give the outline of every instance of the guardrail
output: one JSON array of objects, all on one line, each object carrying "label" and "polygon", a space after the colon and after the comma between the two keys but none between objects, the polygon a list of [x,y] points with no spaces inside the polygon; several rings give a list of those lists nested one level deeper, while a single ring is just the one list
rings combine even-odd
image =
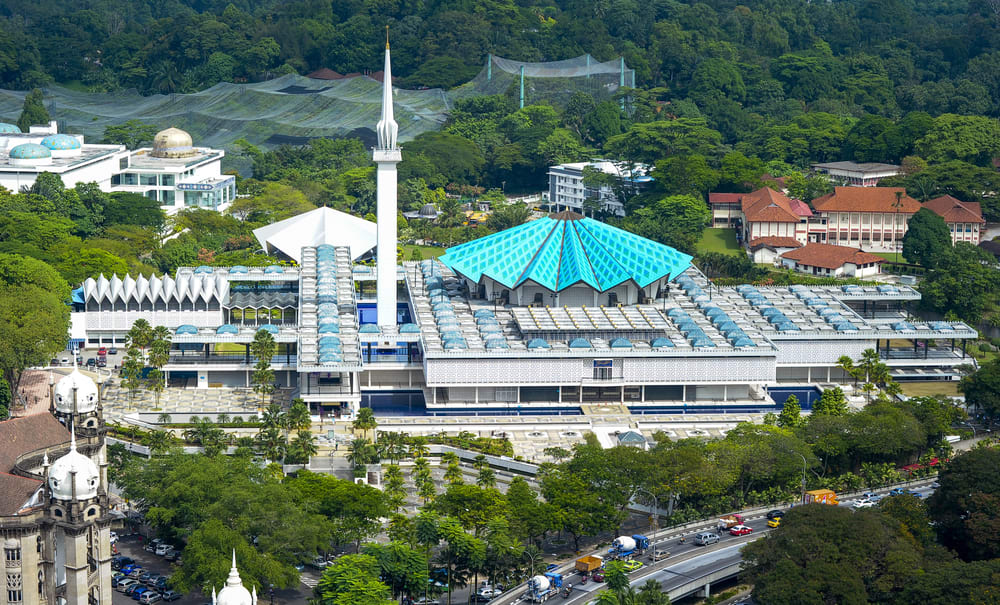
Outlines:
[{"label": "guardrail", "polygon": [[[725,513],[720,513],[709,518],[672,526],[657,530],[650,535],[650,547],[655,547],[657,541],[662,541],[680,537],[695,530],[714,529],[719,518],[731,514],[738,513],[748,520],[753,520],[765,517],[767,511],[777,508],[786,508],[802,505],[785,502]],[[936,480],[936,476],[930,476],[925,478],[897,483],[876,489],[866,490],[875,493],[887,493],[896,487],[911,487],[923,484],[928,484]],[[580,553],[573,559],[561,565],[553,571],[563,574],[570,572],[574,569],[576,558],[589,555],[603,556],[606,552],[605,548],[584,553]],[[509,599],[526,591],[528,583],[524,582],[505,591],[498,599]],[[838,494],[838,500],[849,500],[868,492],[864,491],[857,491]],[[651,512],[651,507],[637,507],[630,505],[629,509]]]}]

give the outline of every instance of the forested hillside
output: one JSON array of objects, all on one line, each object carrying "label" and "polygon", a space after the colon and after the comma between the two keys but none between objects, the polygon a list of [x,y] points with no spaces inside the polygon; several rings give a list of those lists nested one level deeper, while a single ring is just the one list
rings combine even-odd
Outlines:
[{"label": "forested hillside", "polygon": [[50,82],[79,83],[94,90],[136,89],[145,93],[193,92],[221,81],[255,80],[293,71],[304,74],[323,66],[344,73],[378,69],[385,23],[392,26],[395,68],[407,86],[455,86],[479,71],[489,53],[520,60],[550,61],[589,53],[601,61],[624,55],[629,66],[637,70],[637,87],[664,86],[673,99],[689,98],[714,119],[724,134],[745,127],[753,111],[779,119],[807,108],[856,115],[867,111],[889,116],[908,111],[998,114],[1000,94],[1000,4],[994,0],[858,0],[810,3],[797,0],[679,2],[671,0],[360,0],[253,1],[139,0],[45,1],[10,0],[0,6],[0,87],[24,89]]}]

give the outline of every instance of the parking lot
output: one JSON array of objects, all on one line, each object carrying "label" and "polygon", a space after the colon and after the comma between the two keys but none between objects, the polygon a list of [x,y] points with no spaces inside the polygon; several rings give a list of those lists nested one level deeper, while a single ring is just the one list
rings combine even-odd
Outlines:
[{"label": "parking lot", "polygon": [[[146,570],[162,575],[170,575],[177,567],[168,562],[164,558],[143,550],[143,544],[137,535],[121,536],[116,545],[120,554],[133,559]],[[258,591],[260,604],[293,605],[305,605],[311,594],[312,588],[318,581],[319,572],[307,567],[301,574],[301,583],[292,589],[275,590],[273,596],[267,591]],[[202,594],[199,590],[182,595],[181,599],[161,605],[199,605],[210,604],[212,596]],[[136,601],[114,589],[112,600],[113,605],[135,605]],[[221,582],[217,589],[223,588]]]}]

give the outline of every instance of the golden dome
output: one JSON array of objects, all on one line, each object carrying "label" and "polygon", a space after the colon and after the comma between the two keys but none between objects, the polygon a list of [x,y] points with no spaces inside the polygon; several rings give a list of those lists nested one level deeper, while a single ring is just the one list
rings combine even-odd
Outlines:
[{"label": "golden dome", "polygon": [[172,127],[159,132],[155,135],[151,155],[159,158],[178,158],[189,157],[195,155],[191,136],[185,131]]}]

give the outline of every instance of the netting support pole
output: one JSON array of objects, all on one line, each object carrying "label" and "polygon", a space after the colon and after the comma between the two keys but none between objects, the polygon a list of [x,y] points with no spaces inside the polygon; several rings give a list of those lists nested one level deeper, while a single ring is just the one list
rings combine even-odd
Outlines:
[{"label": "netting support pole", "polygon": [[588,80],[589,79],[591,74],[590,73],[590,69],[591,57],[588,53],[586,56],[586,62],[587,72],[586,76]]},{"label": "netting support pole", "polygon": [[492,54],[488,54],[487,63],[487,80],[490,81],[492,80]]},{"label": "netting support pole", "polygon": [[[625,84],[625,63],[623,55],[620,59],[620,88],[624,88]],[[624,110],[624,96],[622,96],[621,103],[621,109]]]},{"label": "netting support pole", "polygon": [[524,65],[520,65],[520,97],[519,108],[523,109],[524,105],[525,98],[524,91]]}]

